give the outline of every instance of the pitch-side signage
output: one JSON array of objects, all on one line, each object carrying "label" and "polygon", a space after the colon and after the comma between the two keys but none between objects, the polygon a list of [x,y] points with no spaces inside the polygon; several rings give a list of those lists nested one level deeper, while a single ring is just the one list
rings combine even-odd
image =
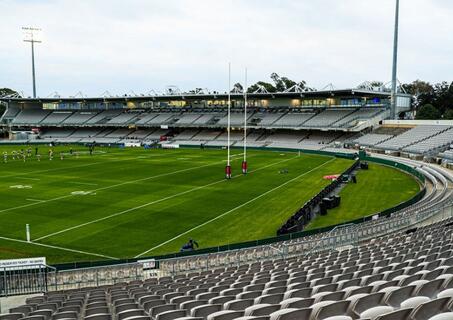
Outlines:
[{"label": "pitch-side signage", "polygon": [[149,269],[155,269],[157,267],[155,259],[148,259],[144,260],[140,260],[136,261],[141,264],[142,264],[144,270]]},{"label": "pitch-side signage", "polygon": [[46,258],[44,257],[38,257],[34,258],[14,259],[3,260],[0,260],[0,271],[2,271],[2,269],[14,270],[29,269],[34,269],[41,268],[46,265]]}]

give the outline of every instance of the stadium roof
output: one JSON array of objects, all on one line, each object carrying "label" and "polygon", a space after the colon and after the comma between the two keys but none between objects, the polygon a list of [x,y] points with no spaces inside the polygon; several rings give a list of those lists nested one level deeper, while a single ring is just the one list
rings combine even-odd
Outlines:
[{"label": "stadium roof", "polygon": [[[83,97],[79,96],[71,97],[48,97],[42,98],[4,97],[0,97],[0,101],[9,102],[26,102],[30,103],[37,102],[41,103],[76,102],[110,102],[147,101],[194,100],[218,100],[227,99],[228,95],[226,92],[220,93],[203,93],[181,93],[158,95],[132,95],[114,96],[92,97]],[[328,98],[338,96],[351,96],[358,95],[362,97],[386,97],[390,98],[390,92],[382,91],[376,91],[357,89],[343,89],[339,90],[327,90],[315,91],[293,92],[278,92],[274,93],[264,92],[248,93],[249,99],[264,99],[287,98],[293,99],[304,98]],[[231,93],[231,98],[233,99],[242,97],[244,93]]]}]

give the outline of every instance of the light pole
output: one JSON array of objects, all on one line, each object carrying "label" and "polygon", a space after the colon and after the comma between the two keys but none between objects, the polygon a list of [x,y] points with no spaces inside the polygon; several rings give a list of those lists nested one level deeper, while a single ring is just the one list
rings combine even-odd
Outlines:
[{"label": "light pole", "polygon": [[393,54],[392,80],[391,97],[391,118],[394,119],[396,118],[396,114],[397,84],[397,66],[398,48],[398,44],[399,22],[399,0],[396,0],[395,17],[394,33]]},{"label": "light pole", "polygon": [[33,98],[36,98],[36,86],[35,71],[34,50],[34,44],[36,43],[40,43],[43,41],[36,39],[37,33],[41,31],[41,29],[32,27],[22,27],[22,31],[23,29],[25,33],[25,39],[22,41],[26,42],[30,42],[31,44],[32,65],[32,72],[33,92]]}]

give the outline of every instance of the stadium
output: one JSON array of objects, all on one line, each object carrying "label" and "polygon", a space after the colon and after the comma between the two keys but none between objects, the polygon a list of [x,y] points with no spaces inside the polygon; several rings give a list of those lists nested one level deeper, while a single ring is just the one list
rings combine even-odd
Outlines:
[{"label": "stadium", "polygon": [[337,89],[332,86],[317,90],[297,84],[273,91],[263,85],[230,87],[224,92],[201,89],[184,91],[170,85],[163,93],[87,96],[36,96],[33,52],[33,96],[7,92],[0,96],[0,105],[5,108],[0,120],[0,187],[0,320],[301,320],[336,320],[375,319],[442,320],[453,319],[453,120],[413,118],[417,97],[398,84],[396,76],[399,0],[396,4],[395,44],[391,87],[367,82],[351,88]]}]

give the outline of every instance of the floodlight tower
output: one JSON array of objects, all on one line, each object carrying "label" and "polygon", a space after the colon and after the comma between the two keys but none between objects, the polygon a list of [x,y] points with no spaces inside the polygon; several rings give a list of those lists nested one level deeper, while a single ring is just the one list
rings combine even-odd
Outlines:
[{"label": "floodlight tower", "polygon": [[34,50],[34,44],[37,43],[41,43],[42,41],[38,39],[36,39],[37,33],[41,31],[41,29],[32,27],[22,27],[22,30],[24,30],[25,34],[24,42],[30,42],[31,44],[32,65],[32,71],[33,91],[33,98],[36,98],[36,90],[35,71]]},{"label": "floodlight tower", "polygon": [[230,113],[231,105],[231,63],[229,63],[228,66],[228,105],[227,126],[227,164],[225,170],[226,179],[231,179],[232,174],[230,162],[230,121],[231,111]]},{"label": "floodlight tower", "polygon": [[398,44],[399,22],[399,0],[396,0],[395,17],[394,33],[393,54],[392,80],[391,97],[391,118],[394,119],[396,118],[397,86],[397,68],[398,48]]},{"label": "floodlight tower", "polygon": [[247,68],[245,68],[245,75],[243,92],[244,94],[244,139],[243,143],[244,151],[243,149],[244,156],[242,164],[242,172],[243,174],[247,174],[248,169],[247,160]]}]

